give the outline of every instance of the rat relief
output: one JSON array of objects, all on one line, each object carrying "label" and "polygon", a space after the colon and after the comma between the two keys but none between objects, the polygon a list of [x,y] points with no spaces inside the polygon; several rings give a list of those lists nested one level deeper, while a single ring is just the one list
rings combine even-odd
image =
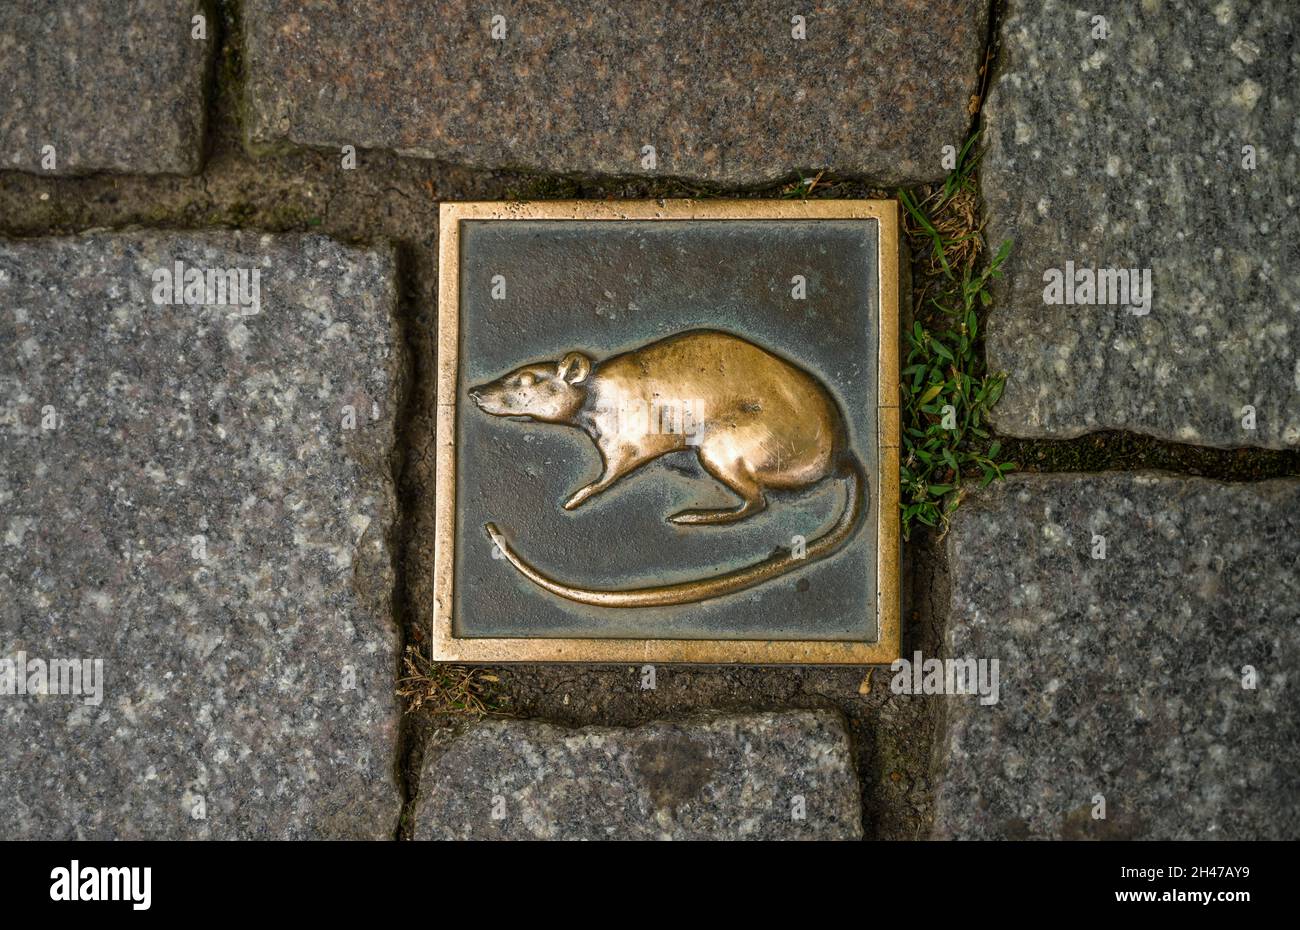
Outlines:
[{"label": "rat relief", "polygon": [[[782,549],[763,560],[719,575],[665,585],[617,590],[588,589],[546,576],[521,556],[492,522],[484,527],[501,553],[524,577],[555,595],[586,605],[623,608],[685,604],[718,597],[758,585],[836,552],[859,528],[866,510],[867,481],[861,464],[847,444],[844,415],[826,387],[812,374],[746,339],[721,331],[693,329],[595,363],[582,352],[571,352],[561,359],[527,364],[491,382],[470,389],[469,396],[478,409],[493,416],[562,425],[583,431],[595,443],[604,465],[599,477],[575,491],[562,506],[569,511],[606,490],[643,465],[665,454],[693,449],[705,471],[740,498],[732,509],[686,510],[667,517],[671,523],[703,527],[736,523],[766,509],[768,491],[801,490],[827,480],[840,479],[847,490],[840,516],[824,534],[809,542],[802,553]],[[680,429],[656,429],[654,419],[628,417],[628,409],[655,409],[658,398],[691,397],[704,416]]]}]

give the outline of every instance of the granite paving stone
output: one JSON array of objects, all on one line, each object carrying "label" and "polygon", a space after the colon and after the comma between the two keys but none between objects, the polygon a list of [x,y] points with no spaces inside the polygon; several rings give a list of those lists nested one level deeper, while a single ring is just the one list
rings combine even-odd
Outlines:
[{"label": "granite paving stone", "polygon": [[[388,248],[346,247],[324,237],[142,231],[0,242],[0,729],[0,818],[8,838],[392,838],[401,801],[395,777],[398,710],[393,693],[398,636],[392,617],[391,532],[395,509],[390,460],[402,360],[395,320],[394,258]],[[169,292],[167,280],[213,270],[235,273],[224,296],[214,281]],[[81,681],[66,664],[61,684],[47,668],[75,659]]]},{"label": "granite paving stone", "polygon": [[490,720],[478,724],[426,756],[413,822],[415,839],[856,839],[861,837],[860,796],[847,733],[841,718],[831,711],[795,711],[652,723],[631,729],[595,727],[568,729],[532,721]]},{"label": "granite paving stone", "polygon": [[[759,183],[825,167],[891,184],[940,179],[944,145],[960,146],[971,124],[969,105],[978,85],[989,4],[972,0],[830,0],[802,7],[772,0],[726,3],[686,0],[677,3],[507,0],[487,6],[465,0],[393,0],[360,4],[249,0],[242,7],[249,100],[248,140],[259,149],[284,144],[382,149],[487,168],[524,168],[548,172],[672,176],[728,185]],[[643,164],[644,146],[654,146],[654,167]]]},{"label": "granite paving stone", "polygon": [[956,514],[945,542],[952,584],[944,645],[946,657],[999,660],[999,701],[989,705],[967,696],[944,696],[946,719],[939,738],[936,834],[948,838],[1300,839],[1300,479],[1241,484],[1139,473],[1018,476],[968,499]]},{"label": "granite paving stone", "polygon": [[[0,5],[0,168],[56,175],[78,175],[98,172],[193,174],[200,169],[205,121],[205,87],[215,28],[208,5],[200,0],[84,0],[74,3],[52,3],[45,0],[8,0]],[[193,16],[204,15],[203,38],[195,38]],[[53,163],[47,162],[46,146],[53,146]]]},{"label": "granite paving stone", "polygon": [[[1300,209],[1300,151],[1295,140],[1300,61],[1293,0],[1108,4],[1086,9],[1058,0],[1009,0],[1001,33],[1002,59],[984,112],[989,146],[980,170],[991,242],[1014,239],[1014,249],[988,325],[988,361],[1010,374],[1005,393],[993,416],[998,429],[1014,436],[1062,438],[1102,429],[1123,429],[1178,442],[1225,447],[1300,448]],[[1094,303],[1083,270],[1135,269],[1151,276],[1151,302]],[[1047,303],[1053,268],[1064,277],[1069,262],[1078,285],[1072,302]]]}]

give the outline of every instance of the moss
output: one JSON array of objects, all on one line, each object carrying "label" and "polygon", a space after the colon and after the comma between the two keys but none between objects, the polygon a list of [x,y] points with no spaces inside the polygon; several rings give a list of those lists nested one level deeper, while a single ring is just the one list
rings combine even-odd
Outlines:
[{"label": "moss", "polygon": [[1047,440],[1003,439],[1003,453],[1017,461],[1024,472],[1088,472],[1151,469],[1212,478],[1227,481],[1248,481],[1300,476],[1300,451],[1287,451],[1256,449],[1219,449],[1171,443],[1123,431],[1106,431],[1067,440]]},{"label": "moss", "polygon": [[239,0],[221,0],[220,58],[217,64],[219,79],[211,100],[210,110],[214,113],[217,130],[229,133],[241,140],[249,123],[248,112],[247,90],[243,62],[242,8]]},{"label": "moss", "polygon": [[677,178],[629,176],[621,177],[592,177],[541,173],[520,169],[498,169],[490,173],[500,187],[504,199],[528,200],[581,199],[599,200],[688,198],[693,199],[728,198],[747,199],[865,199],[888,198],[888,194],[864,181],[821,173],[814,175],[795,174],[771,183],[740,189],[721,188]]}]

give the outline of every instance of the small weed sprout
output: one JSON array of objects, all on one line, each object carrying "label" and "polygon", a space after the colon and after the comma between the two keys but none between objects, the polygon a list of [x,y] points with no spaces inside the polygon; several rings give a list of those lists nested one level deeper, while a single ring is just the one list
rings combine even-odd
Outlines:
[{"label": "small weed sprout", "polygon": [[780,199],[801,199],[809,197],[822,180],[824,172],[819,172],[811,178],[801,176],[799,181],[787,184],[780,190]]}]

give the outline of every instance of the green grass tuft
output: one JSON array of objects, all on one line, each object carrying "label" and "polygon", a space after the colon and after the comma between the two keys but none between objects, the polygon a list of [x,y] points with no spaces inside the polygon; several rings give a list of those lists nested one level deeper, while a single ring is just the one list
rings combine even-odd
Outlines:
[{"label": "green grass tuft", "polygon": [[1004,241],[990,260],[981,262],[982,241],[973,171],[979,155],[972,156],[974,135],[960,152],[956,167],[942,185],[920,200],[901,189],[898,196],[907,214],[907,232],[926,260],[913,327],[905,333],[908,352],[901,376],[903,396],[900,498],[904,539],[918,524],[946,529],[948,518],[960,503],[966,482],[978,479],[983,486],[1016,468],[1015,462],[999,461],[1001,446],[986,427],[988,413],[1002,393],[1006,375],[986,371],[979,343],[982,315],[991,302],[990,283],[999,276],[1012,244]]}]

